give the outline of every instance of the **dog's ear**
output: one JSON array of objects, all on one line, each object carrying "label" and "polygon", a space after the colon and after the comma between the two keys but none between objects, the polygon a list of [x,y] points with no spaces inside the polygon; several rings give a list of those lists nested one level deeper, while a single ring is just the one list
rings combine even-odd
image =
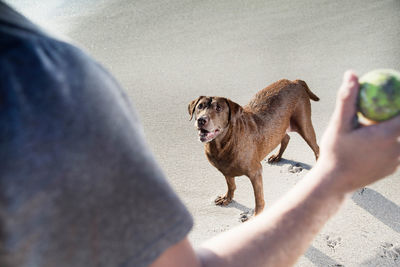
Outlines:
[{"label": "dog's ear", "polygon": [[195,109],[196,106],[199,101],[204,97],[206,96],[201,96],[196,99],[190,102],[188,106],[188,112],[190,116],[190,120],[192,120]]},{"label": "dog's ear", "polygon": [[227,104],[229,108],[229,113],[228,122],[234,121],[238,117],[242,114],[243,110],[243,108],[238,104],[229,99],[225,99]]}]

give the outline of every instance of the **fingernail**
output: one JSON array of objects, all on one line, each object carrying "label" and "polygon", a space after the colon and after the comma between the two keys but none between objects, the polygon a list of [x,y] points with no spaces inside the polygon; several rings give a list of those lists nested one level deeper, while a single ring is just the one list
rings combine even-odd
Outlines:
[{"label": "fingernail", "polygon": [[354,72],[351,70],[347,70],[344,74],[343,80],[347,82],[351,81],[352,80],[354,76]]},{"label": "fingernail", "polygon": [[354,88],[358,86],[358,78],[356,74],[351,70],[347,70],[344,76],[344,83],[346,83],[348,88]]}]

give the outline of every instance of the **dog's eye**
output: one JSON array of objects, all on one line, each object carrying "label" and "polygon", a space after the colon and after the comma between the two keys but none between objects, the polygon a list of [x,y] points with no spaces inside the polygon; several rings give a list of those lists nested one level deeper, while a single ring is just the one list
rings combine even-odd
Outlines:
[{"label": "dog's eye", "polygon": [[199,104],[198,107],[198,109],[203,109],[204,105],[203,107],[203,104]]},{"label": "dog's eye", "polygon": [[217,105],[216,107],[216,111],[219,112],[222,110],[221,106]]}]

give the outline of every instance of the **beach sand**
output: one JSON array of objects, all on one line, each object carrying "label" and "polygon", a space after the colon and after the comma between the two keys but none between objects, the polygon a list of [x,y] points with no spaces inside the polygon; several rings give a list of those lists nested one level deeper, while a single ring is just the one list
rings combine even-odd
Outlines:
[{"label": "beach sand", "polygon": [[[311,89],[322,100],[312,103],[312,118],[318,141],[322,135],[333,109],[337,90],[346,69],[354,69],[359,75],[376,68],[392,68],[400,70],[400,1],[359,0],[351,1],[291,1],[287,0],[255,1],[130,1],[126,0],[104,1],[87,1],[61,1],[42,21],[59,34],[66,36],[104,65],[119,81],[134,105],[142,121],[149,145],[171,184],[193,215],[195,222],[190,238],[196,247],[208,238],[239,225],[241,213],[249,213],[254,206],[254,198],[250,182],[247,177],[238,177],[236,194],[233,203],[226,207],[218,207],[213,204],[215,197],[226,192],[225,178],[206,159],[202,145],[187,111],[188,103],[200,95],[213,95],[227,97],[240,104],[245,105],[257,91],[280,78],[305,80]],[[400,266],[400,172],[386,179],[350,195],[340,211],[323,228],[296,266]],[[301,137],[295,133],[290,133],[291,139],[280,163],[272,165],[262,161],[265,200],[267,209],[305,176],[315,163],[314,154]],[[292,168],[297,164],[303,168],[295,173]],[[303,231],[300,224],[297,231]]]}]

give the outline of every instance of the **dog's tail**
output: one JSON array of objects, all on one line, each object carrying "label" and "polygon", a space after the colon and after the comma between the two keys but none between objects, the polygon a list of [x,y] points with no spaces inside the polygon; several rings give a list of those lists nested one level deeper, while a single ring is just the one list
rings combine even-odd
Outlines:
[{"label": "dog's tail", "polygon": [[302,80],[297,80],[294,82],[296,82],[303,86],[308,95],[309,95],[310,99],[315,100],[313,101],[318,101],[320,100],[319,97],[318,97],[311,91],[306,83]]}]

